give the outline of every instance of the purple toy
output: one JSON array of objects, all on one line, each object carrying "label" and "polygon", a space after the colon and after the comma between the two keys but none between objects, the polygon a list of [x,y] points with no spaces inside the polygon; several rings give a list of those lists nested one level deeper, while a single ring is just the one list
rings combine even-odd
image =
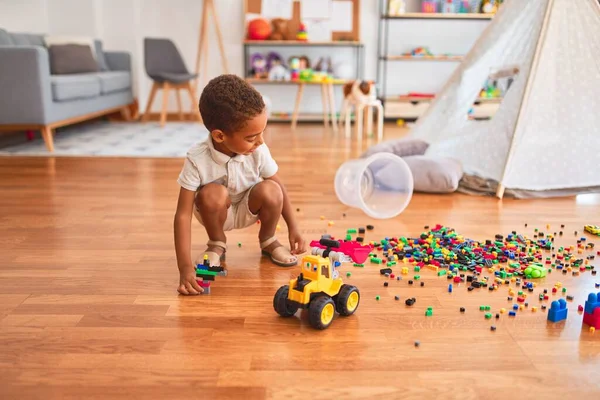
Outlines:
[{"label": "purple toy", "polygon": [[251,66],[251,70],[250,72],[255,78],[262,79],[266,78],[268,73],[267,66],[266,67],[267,62],[263,55],[259,53],[253,53],[250,60]]}]

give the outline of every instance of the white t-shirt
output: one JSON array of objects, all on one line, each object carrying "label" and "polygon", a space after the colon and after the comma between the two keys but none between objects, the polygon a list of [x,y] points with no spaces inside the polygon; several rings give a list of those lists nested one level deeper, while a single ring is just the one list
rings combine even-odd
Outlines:
[{"label": "white t-shirt", "polygon": [[257,183],[276,174],[278,170],[278,166],[265,143],[260,146],[250,155],[238,155],[231,157],[218,151],[214,147],[210,135],[206,140],[195,144],[188,152],[178,179],[178,184],[187,190],[196,191],[208,183],[218,183],[223,185],[227,188],[232,203],[238,203],[243,197],[245,192]]}]

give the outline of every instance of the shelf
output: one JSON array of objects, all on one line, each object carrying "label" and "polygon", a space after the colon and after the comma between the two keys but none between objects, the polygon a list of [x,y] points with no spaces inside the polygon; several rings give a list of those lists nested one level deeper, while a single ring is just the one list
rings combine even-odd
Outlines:
[{"label": "shelf", "polygon": [[[411,102],[409,103],[418,102],[431,102],[434,98],[432,97],[416,96],[400,95],[402,96],[386,97],[385,100],[386,103],[393,102],[402,103]],[[480,97],[475,100],[475,102],[483,104],[487,103],[490,104],[499,104],[502,100],[502,98],[494,98]]]},{"label": "shelf", "polygon": [[323,47],[350,47],[362,47],[364,43],[353,41],[340,41],[318,42],[305,41],[289,40],[244,40],[244,45],[261,46],[300,46]]},{"label": "shelf", "polygon": [[455,55],[447,56],[443,55],[423,56],[397,55],[399,56],[382,56],[381,59],[391,61],[462,61],[465,56],[459,55]]},{"label": "shelf", "polygon": [[[244,79],[249,83],[256,84],[270,84],[293,85],[298,85],[302,83],[309,85],[320,85],[324,82],[316,81],[301,81],[299,80],[295,81],[289,80],[291,81],[286,81],[252,78],[248,77]],[[334,79],[330,84],[337,85],[343,85],[352,81],[338,79]]]},{"label": "shelf", "polygon": [[490,14],[470,13],[406,13],[404,14],[392,16],[390,15],[383,15],[381,19],[436,19],[463,20],[491,20],[494,16]]},{"label": "shelf", "polygon": [[[300,113],[298,116],[298,122],[323,122],[323,113]],[[269,116],[269,122],[291,122],[292,113],[274,112],[273,115]],[[339,115],[337,115],[338,124],[340,123],[339,119]],[[350,121],[354,121],[354,116],[352,116]],[[329,124],[331,121],[329,118]]]}]

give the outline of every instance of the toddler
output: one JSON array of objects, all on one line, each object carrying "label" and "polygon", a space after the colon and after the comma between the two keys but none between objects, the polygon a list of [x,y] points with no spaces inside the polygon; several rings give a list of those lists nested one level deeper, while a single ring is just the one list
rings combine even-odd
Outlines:
[{"label": "toddler", "polygon": [[[209,135],[206,140],[193,146],[188,152],[178,179],[180,190],[174,222],[175,247],[180,278],[178,292],[185,295],[198,294],[203,291],[196,281],[195,268],[191,258],[191,226],[192,214],[204,226],[209,238],[206,250],[200,260],[206,255],[212,266],[219,266],[224,259],[227,248],[225,232],[250,226],[260,220],[259,242],[263,254],[269,256],[272,262],[280,266],[293,266],[297,264],[297,255],[306,251],[305,242],[299,232],[286,189],[277,174],[278,166],[264,142],[263,136],[267,123],[266,107],[262,97],[251,85],[235,75],[225,74],[211,80],[201,93],[199,104],[200,112]],[[282,215],[288,227],[290,250],[286,249],[275,237],[276,226]]]}]

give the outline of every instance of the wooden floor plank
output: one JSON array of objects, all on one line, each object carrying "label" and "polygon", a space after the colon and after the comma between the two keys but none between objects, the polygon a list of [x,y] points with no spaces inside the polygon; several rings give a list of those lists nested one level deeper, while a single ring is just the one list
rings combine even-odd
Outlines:
[{"label": "wooden floor plank", "polygon": [[[508,287],[467,292],[465,284],[457,283],[449,294],[447,279],[425,269],[416,285],[408,282],[417,273],[412,269],[398,281],[379,274],[379,265],[368,264],[363,268],[343,266],[342,276],[361,290],[361,304],[356,314],[346,318],[337,316],[328,331],[316,331],[309,327],[306,311],[284,320],[273,311],[273,293],[298,273],[296,268],[279,268],[261,256],[257,238],[260,225],[228,233],[227,277],[217,277],[210,296],[184,297],[177,295],[178,274],[173,243],[173,220],[179,188],[176,181],[184,159],[0,157],[0,398],[86,399],[177,398],[244,399],[449,399],[536,399],[596,398],[600,392],[600,333],[590,334],[576,309],[600,280],[586,271],[577,277],[555,271],[539,281],[533,293],[526,292],[528,306],[515,317],[485,319],[479,305],[489,305],[494,316],[501,308],[510,309],[516,301],[508,301]],[[554,246],[573,245],[584,235],[589,243],[599,239],[583,233],[583,224],[598,223],[599,193],[552,199],[513,200],[455,194],[447,195],[415,194],[404,213],[390,220],[371,220],[362,211],[340,204],[333,189],[333,179],[340,164],[359,155],[377,140],[369,137],[361,143],[318,125],[302,124],[293,132],[285,125],[269,126],[265,138],[277,161],[303,235],[309,242],[326,233],[343,238],[347,229],[373,224],[375,229],[364,234],[367,241],[420,234],[425,225],[443,224],[454,228],[466,237],[483,240],[516,230],[531,237],[536,228],[551,232],[564,231]],[[569,294],[567,321],[551,324],[539,307]],[[193,257],[203,252],[207,238],[202,226],[193,221]],[[537,295],[559,282],[568,290],[540,302]],[[402,137],[407,131],[389,123],[385,128],[385,139]],[[281,221],[280,240],[287,244],[287,226]],[[597,253],[598,248],[582,251],[578,258]],[[433,307],[433,317],[424,316],[426,307]],[[418,299],[412,307],[405,304],[406,298]],[[598,267],[600,256],[590,262]]]}]

